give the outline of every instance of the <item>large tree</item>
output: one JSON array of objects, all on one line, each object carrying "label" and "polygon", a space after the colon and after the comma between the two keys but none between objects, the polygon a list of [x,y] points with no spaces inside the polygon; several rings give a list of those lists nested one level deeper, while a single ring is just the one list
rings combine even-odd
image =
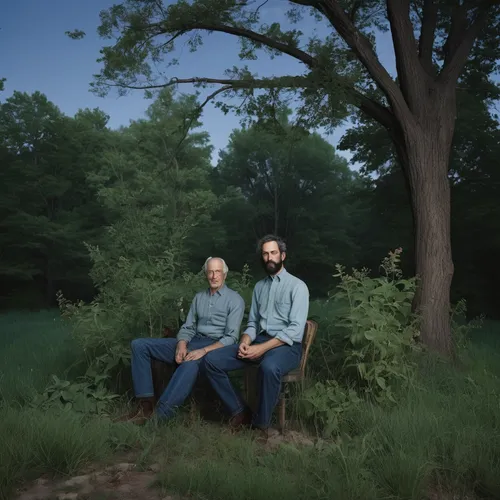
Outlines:
[{"label": "large tree", "polygon": [[[283,31],[277,22],[260,23],[260,14],[275,15],[279,8],[264,10],[271,4],[267,1],[223,0],[180,0],[168,7],[160,0],[128,0],[101,13],[100,34],[116,41],[102,50],[103,68],[95,83],[96,91],[106,91],[111,84],[122,89],[161,86],[183,83],[219,84],[214,94],[237,92],[246,94],[250,104],[256,88],[267,89],[274,94],[280,89],[291,89],[300,94],[304,104],[298,115],[304,118],[313,112],[318,124],[333,125],[351,105],[383,126],[392,141],[410,193],[414,223],[416,270],[420,278],[414,306],[422,315],[421,338],[430,347],[446,354],[452,351],[449,316],[451,283],[453,271],[450,237],[450,190],[448,178],[449,158],[454,131],[457,86],[463,72],[474,73],[476,84],[484,84],[496,66],[500,48],[498,0],[289,0],[289,18],[300,26],[302,13],[308,10],[330,26],[330,34],[322,38],[316,34],[306,43],[300,30]],[[303,63],[306,71],[301,75],[257,78],[245,68],[232,68],[227,78],[211,79],[198,74],[192,78],[159,80],[155,70],[161,62],[168,63],[176,41],[187,35],[194,51],[202,42],[201,32],[221,32],[239,38],[242,43],[241,58],[255,58],[255,50],[262,49],[272,55],[285,54]],[[396,62],[397,76],[393,77],[378,56],[374,46],[374,31],[390,28]]]}]

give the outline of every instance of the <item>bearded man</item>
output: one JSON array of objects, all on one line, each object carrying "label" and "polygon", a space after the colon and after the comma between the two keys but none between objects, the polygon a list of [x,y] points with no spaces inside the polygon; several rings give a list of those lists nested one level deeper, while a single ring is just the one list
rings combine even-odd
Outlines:
[{"label": "bearded man", "polygon": [[[209,353],[204,357],[204,366],[206,375],[231,416],[230,426],[235,428],[248,425],[255,429],[260,429],[266,434],[270,426],[273,412],[279,398],[282,377],[299,366],[302,352],[302,341],[309,308],[309,292],[305,283],[288,272],[283,266],[286,256],[286,244],[279,236],[269,235],[262,238],[258,244],[258,250],[264,268],[268,276],[257,283],[254,288],[247,326],[238,344],[225,347]],[[259,401],[256,413],[252,415],[241,396],[235,390],[228,376],[228,372],[244,368],[246,363],[259,363]]]}]

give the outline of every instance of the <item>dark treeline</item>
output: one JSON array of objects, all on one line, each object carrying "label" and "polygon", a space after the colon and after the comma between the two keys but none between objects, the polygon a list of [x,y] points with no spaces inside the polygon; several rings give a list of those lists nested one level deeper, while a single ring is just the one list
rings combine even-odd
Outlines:
[{"label": "dark treeline", "polygon": [[[279,111],[273,121],[261,121],[234,131],[215,168],[209,163],[212,151],[208,134],[199,131],[196,97],[161,92],[143,118],[115,131],[107,127],[108,118],[101,110],[83,110],[68,118],[40,92],[30,95],[17,92],[0,104],[0,292],[2,308],[54,306],[58,289],[69,299],[92,300],[95,285],[99,283],[99,262],[129,260],[140,263],[163,255],[173,268],[197,272],[208,255],[224,256],[230,268],[240,272],[246,263],[256,278],[261,272],[254,250],[257,238],[272,231],[286,238],[290,251],[288,268],[307,282],[314,297],[324,297],[334,287],[335,264],[376,270],[379,262],[391,248],[403,247],[403,266],[408,275],[413,273],[412,219],[407,189],[384,130],[362,121],[342,139],[341,147],[355,151],[355,160],[365,165],[360,173],[352,171],[346,162],[321,136],[293,125],[286,110]],[[500,168],[500,133],[497,119],[479,97],[468,94],[460,99],[450,175],[452,186],[452,232],[455,275],[452,290],[453,301],[466,298],[471,316],[483,313],[498,317],[500,273],[496,258],[500,250]]]}]

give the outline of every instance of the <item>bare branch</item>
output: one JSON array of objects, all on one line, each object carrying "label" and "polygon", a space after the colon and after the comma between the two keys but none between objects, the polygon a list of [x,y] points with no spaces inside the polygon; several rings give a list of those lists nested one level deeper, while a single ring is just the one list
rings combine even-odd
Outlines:
[{"label": "bare branch", "polygon": [[106,83],[111,87],[116,87],[134,90],[151,90],[164,88],[179,84],[193,84],[197,85],[212,84],[219,84],[231,87],[232,90],[252,88],[277,88],[281,87],[296,88],[304,88],[310,86],[310,81],[306,77],[298,76],[292,77],[280,77],[265,79],[256,79],[252,78],[244,79],[223,79],[199,77],[186,78],[182,79],[178,78],[171,78],[168,82],[161,84],[130,85],[126,84],[114,84],[110,82]]},{"label": "bare branch", "polygon": [[435,33],[438,17],[438,6],[435,0],[424,0],[421,24],[421,28],[419,42],[419,59],[421,64],[424,69],[430,76],[434,76],[433,57],[433,49],[435,38]]},{"label": "bare branch", "polygon": [[218,95],[224,92],[232,89],[232,86],[227,85],[218,89],[212,93],[193,111],[189,120],[184,126],[183,133],[174,151],[178,151],[183,143],[187,137],[192,126],[194,122],[200,115],[206,105],[213,99]]},{"label": "bare branch", "polygon": [[256,10],[255,9],[255,13],[258,13],[259,10],[268,3],[269,0],[264,0],[264,2],[258,6]]},{"label": "bare branch", "polygon": [[[112,86],[137,90],[148,90],[164,88],[179,84],[193,84],[197,85],[210,84],[218,84],[223,86],[208,96],[200,108],[204,107],[207,103],[219,94],[230,90],[234,91],[248,89],[265,89],[288,88],[292,89],[307,88],[311,88],[314,84],[305,76],[290,76],[265,79],[223,79],[199,77],[185,78],[184,79],[174,78],[163,84],[137,86],[120,84],[108,84]],[[394,125],[394,116],[389,109],[368,97],[358,90],[350,86],[344,85],[352,105],[356,106],[363,112],[386,128],[391,129]]]}]

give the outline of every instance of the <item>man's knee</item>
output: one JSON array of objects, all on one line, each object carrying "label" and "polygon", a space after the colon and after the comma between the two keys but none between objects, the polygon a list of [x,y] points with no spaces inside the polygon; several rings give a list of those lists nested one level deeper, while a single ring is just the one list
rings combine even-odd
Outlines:
[{"label": "man's knee", "polygon": [[216,370],[220,369],[221,360],[227,355],[223,348],[215,350],[208,353],[202,358],[204,367],[204,369],[211,370]]},{"label": "man's knee", "polygon": [[259,370],[264,377],[281,378],[281,370],[279,366],[271,360],[263,359],[259,366]]},{"label": "man's knee", "polygon": [[215,368],[216,364],[216,360],[215,351],[212,351],[208,353],[202,358],[202,368],[205,370],[212,370]]},{"label": "man's knee", "polygon": [[144,350],[145,344],[146,346],[145,340],[147,340],[142,338],[138,338],[131,341],[131,350],[134,352],[136,352]]}]

